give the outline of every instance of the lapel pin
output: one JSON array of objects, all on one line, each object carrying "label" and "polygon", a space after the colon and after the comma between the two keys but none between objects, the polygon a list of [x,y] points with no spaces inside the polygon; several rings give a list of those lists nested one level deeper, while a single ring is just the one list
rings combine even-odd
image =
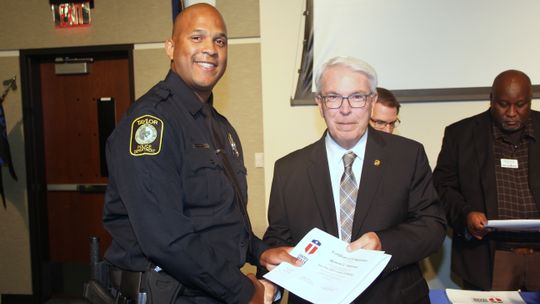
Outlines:
[{"label": "lapel pin", "polygon": [[373,161],[375,162],[374,163],[373,162],[374,166],[378,167],[379,165],[380,167],[381,161],[377,159]]}]

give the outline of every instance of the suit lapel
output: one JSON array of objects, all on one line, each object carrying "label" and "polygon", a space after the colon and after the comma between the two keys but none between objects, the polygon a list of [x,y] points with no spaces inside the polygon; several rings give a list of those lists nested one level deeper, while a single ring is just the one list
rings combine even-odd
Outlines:
[{"label": "suit lapel", "polygon": [[352,231],[352,239],[355,240],[362,234],[367,227],[363,227],[363,223],[368,213],[370,208],[375,202],[376,194],[378,190],[385,168],[387,157],[384,149],[385,145],[384,139],[382,137],[379,133],[370,127],[369,128],[367,142],[358,194]]},{"label": "suit lapel", "polygon": [[308,175],[309,180],[315,200],[315,204],[319,211],[323,227],[318,227],[329,233],[337,237],[338,237],[338,229],[336,217],[335,203],[334,202],[328,165],[328,162],[325,143],[326,131],[323,136],[315,145],[309,158]]},{"label": "suit lapel", "polygon": [[529,148],[528,154],[529,168],[529,185],[537,207],[540,211],[540,158],[537,156],[540,155],[540,115],[535,111],[531,111],[531,115],[534,135],[535,139],[530,143]]},{"label": "suit lapel", "polygon": [[473,134],[477,159],[477,163],[480,168],[481,179],[484,195],[485,193],[486,216],[489,218],[497,218],[498,211],[497,208],[497,192],[492,190],[496,188],[495,168],[494,167],[495,162],[493,148],[492,150],[493,144],[492,125],[489,110],[488,110],[477,119]]}]

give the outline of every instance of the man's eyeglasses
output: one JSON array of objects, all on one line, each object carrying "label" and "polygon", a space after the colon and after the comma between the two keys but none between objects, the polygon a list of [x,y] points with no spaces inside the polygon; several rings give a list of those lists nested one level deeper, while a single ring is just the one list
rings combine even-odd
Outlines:
[{"label": "man's eyeglasses", "polygon": [[398,127],[400,124],[400,120],[398,119],[392,122],[388,122],[380,120],[375,120],[371,118],[370,119],[371,123],[372,121],[372,126],[376,129],[382,130],[388,126],[390,126],[392,129]]},{"label": "man's eyeglasses", "polygon": [[347,96],[343,96],[334,94],[330,94],[325,96],[319,94],[319,96],[324,102],[327,108],[332,109],[337,109],[341,107],[344,99],[347,99],[351,108],[363,108],[366,104],[368,99],[374,96],[376,94],[354,94]]}]

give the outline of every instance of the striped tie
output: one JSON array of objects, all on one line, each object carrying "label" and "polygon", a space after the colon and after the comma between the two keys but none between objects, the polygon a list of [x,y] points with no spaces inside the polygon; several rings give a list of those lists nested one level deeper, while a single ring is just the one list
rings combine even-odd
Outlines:
[{"label": "striped tie", "polygon": [[343,155],[344,171],[340,184],[340,219],[341,239],[347,242],[351,242],[351,234],[358,190],[354,175],[352,171],[352,165],[356,156],[353,152],[349,152]]}]

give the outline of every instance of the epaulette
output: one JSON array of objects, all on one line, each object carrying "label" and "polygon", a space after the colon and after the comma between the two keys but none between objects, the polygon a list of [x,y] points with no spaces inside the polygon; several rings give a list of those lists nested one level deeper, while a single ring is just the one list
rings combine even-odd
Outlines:
[{"label": "epaulette", "polygon": [[154,93],[159,96],[161,100],[166,100],[172,93],[170,89],[164,81],[160,81],[154,88]]}]

